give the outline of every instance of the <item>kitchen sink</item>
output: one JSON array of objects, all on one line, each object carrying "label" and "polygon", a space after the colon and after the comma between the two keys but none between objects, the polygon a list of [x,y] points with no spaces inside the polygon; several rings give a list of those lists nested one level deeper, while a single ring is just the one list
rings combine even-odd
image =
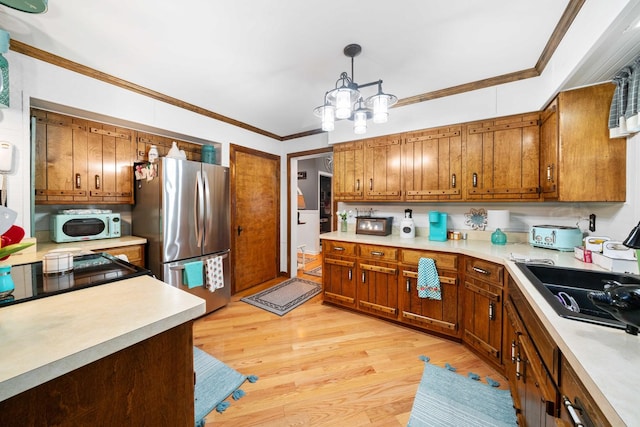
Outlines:
[{"label": "kitchen sink", "polygon": [[516,263],[517,266],[525,275],[556,312],[560,316],[574,320],[582,321],[615,328],[626,329],[626,325],[616,319],[609,313],[594,305],[587,296],[590,291],[602,291],[606,282],[613,281],[623,284],[640,284],[640,276],[611,272],[606,272],[569,268],[527,263]]}]

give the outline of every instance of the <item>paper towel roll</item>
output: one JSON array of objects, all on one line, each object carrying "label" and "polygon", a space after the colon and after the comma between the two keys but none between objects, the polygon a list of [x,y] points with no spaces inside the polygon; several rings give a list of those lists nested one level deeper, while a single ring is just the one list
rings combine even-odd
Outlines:
[{"label": "paper towel roll", "polygon": [[487,210],[487,229],[491,230],[495,230],[499,228],[504,231],[504,230],[508,229],[510,222],[510,210]]}]

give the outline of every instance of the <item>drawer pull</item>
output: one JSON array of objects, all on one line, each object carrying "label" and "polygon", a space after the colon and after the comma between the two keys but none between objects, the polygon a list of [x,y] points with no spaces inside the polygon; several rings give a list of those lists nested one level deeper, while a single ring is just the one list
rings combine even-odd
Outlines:
[{"label": "drawer pull", "polygon": [[369,253],[373,256],[384,256],[384,252],[378,251],[372,251]]},{"label": "drawer pull", "polygon": [[564,406],[566,407],[569,414],[575,427],[584,427],[585,425],[584,423],[576,411],[576,409],[568,397],[563,395],[563,398],[562,396]]},{"label": "drawer pull", "polygon": [[343,247],[334,247],[333,250],[336,251],[345,251],[345,248]]},{"label": "drawer pull", "polygon": [[472,268],[475,272],[486,275],[490,275],[491,273],[490,271],[474,266]]}]

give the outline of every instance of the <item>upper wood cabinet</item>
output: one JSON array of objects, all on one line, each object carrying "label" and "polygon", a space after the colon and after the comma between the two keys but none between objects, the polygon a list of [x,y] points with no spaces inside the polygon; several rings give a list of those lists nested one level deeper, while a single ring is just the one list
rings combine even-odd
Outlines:
[{"label": "upper wood cabinet", "polygon": [[333,185],[334,199],[337,201],[347,201],[362,200],[364,193],[364,156],[363,141],[357,141],[353,142],[345,143],[335,145],[333,149]]},{"label": "upper wood cabinet", "polygon": [[462,200],[461,186],[462,182],[462,151],[461,126],[453,126],[408,133],[402,146],[402,180],[404,188],[404,201],[443,201]]},{"label": "upper wood cabinet", "polygon": [[135,156],[135,132],[129,129],[89,121],[87,137],[88,172],[89,201],[96,203],[133,203],[133,160]]},{"label": "upper wood cabinet", "polygon": [[608,116],[615,84],[606,83],[560,93],[542,114],[541,132],[540,183],[544,200],[573,201],[624,202],[626,195],[626,138],[609,139]]},{"label": "upper wood cabinet", "polygon": [[364,199],[371,201],[398,201],[402,200],[401,168],[401,144],[402,140],[400,135],[391,135],[391,136],[376,138],[368,140],[364,140],[364,158],[365,190]]},{"label": "upper wood cabinet", "polygon": [[134,132],[130,130],[88,121],[56,113],[32,109],[32,116],[36,118],[35,131],[35,148],[36,152],[35,171],[35,204],[133,204],[133,190]]},{"label": "upper wood cabinet", "polygon": [[36,157],[35,166],[35,203],[43,204],[88,203],[88,178],[87,139],[88,121],[70,117],[59,114],[37,110],[32,110],[32,115],[35,119],[35,153]]},{"label": "upper wood cabinet", "polygon": [[538,189],[539,181],[539,112],[511,116],[464,125],[463,140],[463,162],[466,193],[465,200],[494,200],[498,201],[519,200],[536,200],[540,198]]}]

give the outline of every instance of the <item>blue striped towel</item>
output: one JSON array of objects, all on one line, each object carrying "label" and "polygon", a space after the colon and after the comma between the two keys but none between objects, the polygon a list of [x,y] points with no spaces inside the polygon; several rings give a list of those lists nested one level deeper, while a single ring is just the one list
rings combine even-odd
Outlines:
[{"label": "blue striped towel", "polygon": [[417,284],[418,296],[421,298],[426,298],[438,300],[441,300],[441,290],[439,278],[434,260],[430,258],[420,258],[418,265],[418,275]]}]

